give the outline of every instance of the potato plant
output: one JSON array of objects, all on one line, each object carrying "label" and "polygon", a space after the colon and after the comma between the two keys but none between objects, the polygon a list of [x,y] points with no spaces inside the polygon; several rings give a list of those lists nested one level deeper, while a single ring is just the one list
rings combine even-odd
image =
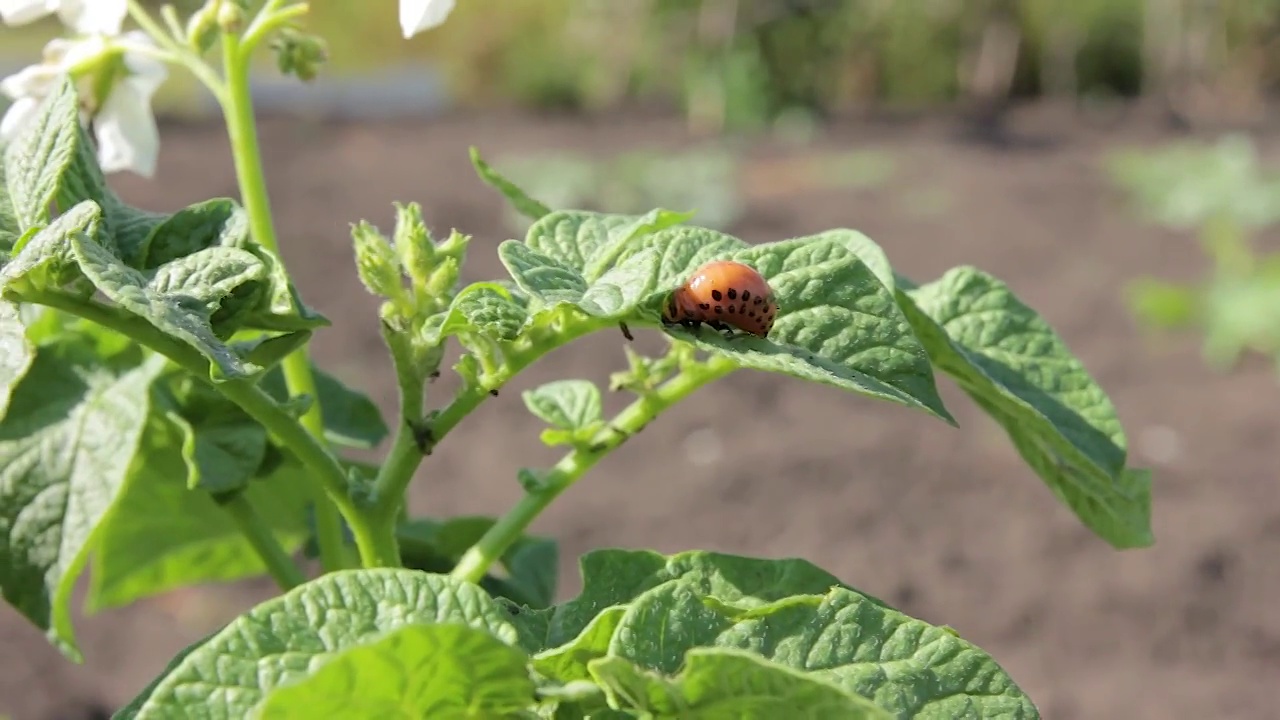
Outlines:
[{"label": "potato plant", "polygon": [[1130,307],[1139,320],[1156,331],[1192,329],[1203,336],[1202,354],[1210,366],[1223,371],[1236,365],[1247,352],[1269,356],[1280,364],[1280,253],[1259,253],[1259,235],[1280,221],[1280,178],[1262,168],[1255,147],[1246,135],[1226,135],[1211,145],[1179,144],[1153,152],[1123,151],[1109,158],[1108,171],[1143,219],[1181,233],[1193,232],[1210,266],[1204,277],[1193,283],[1178,283],[1150,277],[1135,278],[1128,288]]},{"label": "potato plant", "polygon": [[[664,210],[624,215],[544,207],[473,155],[476,172],[532,221],[526,236],[497,246],[508,276],[461,286],[470,236],[432,234],[416,204],[398,204],[390,236],[366,221],[353,226],[354,265],[367,289],[382,299],[378,319],[399,381],[400,405],[392,418],[310,361],[308,343],[329,321],[303,303],[281,258],[257,146],[248,70],[252,53],[271,42],[283,69],[306,79],[316,72],[324,47],[294,27],[306,4],[212,0],[185,22],[170,8],[157,20],[133,2],[127,12],[151,41],[105,35],[108,53],[57,72],[3,149],[0,215],[0,583],[4,598],[72,660],[80,659],[70,612],[72,585],[91,564],[90,608],[117,607],[185,585],[270,574],[283,592],[182,651],[116,718],[1036,718],[1037,708],[996,660],[949,629],[920,622],[803,559],[767,560],[694,550],[667,556],[643,550],[600,549],[581,558],[583,592],[567,602],[557,597],[557,545],[525,532],[533,520],[604,458],[671,407],[735,371],[769,372],[907,406],[954,425],[935,385],[940,370],[1001,425],[1033,473],[1096,535],[1118,549],[1150,545],[1150,473],[1127,466],[1124,433],[1108,398],[1045,322],[1001,281],[974,267],[959,267],[923,284],[898,275],[877,243],[850,228],[756,245],[691,223],[691,214]],[[610,386],[635,400],[615,416],[603,416],[600,386],[568,377],[525,392],[523,402],[547,425],[541,440],[565,452],[553,466],[520,470],[523,498],[502,517],[409,518],[404,497],[420,466],[476,409],[547,353],[596,332],[617,333],[627,359]],[[216,198],[164,213],[132,207],[112,191],[103,168],[138,148],[104,119],[119,84],[140,77],[130,53],[191,69],[224,106],[241,199]],[[765,339],[662,324],[662,301],[704,262],[721,258],[749,264],[769,281],[783,310]],[[405,1],[406,35],[442,21],[452,3]],[[667,352],[647,358],[625,345],[619,329],[665,333]],[[457,373],[461,388],[449,399],[427,391],[442,371]],[[354,462],[349,449],[377,447],[391,439],[382,463]],[[312,548],[320,571],[310,578],[297,557]],[[440,367],[452,342],[465,351],[453,368]]]}]

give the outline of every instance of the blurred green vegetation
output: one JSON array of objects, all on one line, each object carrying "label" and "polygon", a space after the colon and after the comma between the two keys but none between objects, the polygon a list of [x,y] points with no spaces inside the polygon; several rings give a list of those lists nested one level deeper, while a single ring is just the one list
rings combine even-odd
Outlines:
[{"label": "blurred green vegetation", "polygon": [[1172,146],[1159,151],[1130,150],[1113,155],[1108,167],[1117,184],[1126,191],[1147,219],[1173,229],[1194,232],[1212,264],[1206,278],[1186,285],[1144,276],[1129,286],[1129,300],[1134,313],[1146,326],[1161,330],[1192,329],[1203,334],[1205,359],[1220,370],[1231,367],[1248,351],[1273,357],[1280,372],[1280,252],[1266,252],[1259,249],[1261,231],[1280,223],[1280,176],[1261,167],[1254,144],[1246,137],[1230,135],[1211,145],[1189,144]]},{"label": "blurred green vegetation", "polygon": [[[713,130],[767,125],[781,114],[798,109],[817,114],[876,104],[911,108],[974,98],[987,101],[1040,95],[1125,96],[1187,84],[1222,88],[1241,97],[1264,92],[1280,85],[1280,0],[783,0],[464,0],[444,27],[406,42],[399,37],[395,0],[315,0],[309,26],[327,39],[333,55],[328,73],[342,75],[428,60],[445,73],[457,103],[466,106],[514,105],[537,108],[597,109],[625,104],[677,104],[695,125]],[[57,27],[47,23],[34,28],[0,33],[4,55],[36,49]],[[175,2],[184,13],[199,4],[198,0]]]}]

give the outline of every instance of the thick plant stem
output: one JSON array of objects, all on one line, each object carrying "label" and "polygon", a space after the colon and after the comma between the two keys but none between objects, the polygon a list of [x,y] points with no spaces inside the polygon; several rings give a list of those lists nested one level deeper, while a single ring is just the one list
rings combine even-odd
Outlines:
[{"label": "thick plant stem", "polygon": [[529,525],[562,493],[574,484],[602,458],[637,432],[660,413],[682,400],[706,384],[723,377],[736,369],[736,365],[728,360],[714,358],[704,363],[687,368],[652,392],[639,398],[616,416],[594,445],[569,452],[545,476],[541,487],[528,493],[489,529],[474,546],[467,550],[451,573],[453,577],[477,583],[510,546],[522,536]]},{"label": "thick plant stem", "polygon": [[[281,260],[262,164],[249,82],[249,54],[244,52],[239,38],[234,33],[223,33],[223,50],[227,92],[223,108],[228,130],[238,183],[253,238]],[[299,421],[319,443],[324,443],[324,427],[322,409],[306,346],[284,358],[281,364],[288,392],[292,396],[309,395],[313,401]],[[317,542],[323,567],[327,571],[348,567],[340,518],[334,504],[340,499],[316,493],[314,500]],[[359,548],[362,556],[368,555],[371,549]]]},{"label": "thick plant stem", "polygon": [[241,532],[252,546],[264,563],[268,572],[282,590],[287,591],[303,583],[306,579],[297,566],[284,550],[261,517],[243,493],[237,492],[221,501],[220,505],[232,518]]},{"label": "thick plant stem", "polygon": [[548,353],[599,328],[600,324],[582,320],[552,342],[531,345],[508,356],[503,372],[492,387],[467,386],[440,412],[427,423],[422,418],[421,403],[422,387],[401,379],[402,417],[392,447],[375,483],[376,504],[374,510],[375,521],[385,533],[395,534],[392,519],[404,508],[404,495],[413,475],[427,453],[464,418],[472,412],[497,389]]}]

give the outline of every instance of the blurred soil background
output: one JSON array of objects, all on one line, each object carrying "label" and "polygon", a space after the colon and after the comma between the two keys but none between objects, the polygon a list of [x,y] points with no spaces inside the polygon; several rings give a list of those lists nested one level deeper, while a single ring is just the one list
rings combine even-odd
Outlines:
[{"label": "blurred soil background", "polygon": [[[532,528],[561,542],[563,598],[578,592],[577,557],[598,547],[699,548],[770,557],[804,557],[912,615],[951,627],[995,656],[1052,720],[1276,719],[1275,682],[1280,676],[1280,387],[1273,362],[1252,356],[1226,373],[1208,368],[1196,335],[1156,335],[1137,322],[1125,303],[1126,284],[1143,275],[1191,282],[1210,267],[1194,237],[1143,222],[1106,172],[1112,152],[1247,132],[1269,168],[1280,158],[1280,127],[1271,95],[1280,74],[1280,2],[1148,0],[867,1],[603,0],[466,1],[443,28],[409,43],[398,41],[393,2],[380,3],[317,3],[314,27],[329,36],[334,64],[315,86],[301,87],[262,68],[263,146],[284,253],[307,301],[334,321],[313,343],[321,365],[371,396],[393,419],[396,387],[376,325],[376,306],[354,274],[348,225],[363,218],[390,230],[393,201],[418,201],[437,235],[455,228],[475,236],[464,280],[500,277],[496,244],[522,232],[498,195],[475,177],[466,153],[471,144],[549,204],[626,211],[698,208],[697,221],[757,243],[850,226],[882,244],[898,271],[924,283],[957,264],[973,264],[996,275],[1048,320],[1110,394],[1128,431],[1132,464],[1154,468],[1154,548],[1119,553],[1089,534],[1023,463],[1001,432],[946,380],[939,381],[960,430],[899,407],[745,370],[701,392],[615,452]],[[177,651],[274,591],[265,580],[176,592],[77,621],[86,664],[65,660],[14,611],[0,608],[0,714],[16,720],[73,720],[105,716],[139,691]],[[553,354],[484,405],[426,461],[413,489],[413,511],[437,516],[501,513],[519,497],[516,469],[554,462],[518,392],[568,375],[604,382],[625,364],[621,334],[604,332]],[[114,178],[125,199],[148,209],[168,210],[237,191],[223,130],[193,86],[176,77],[163,91],[162,153],[156,179]],[[56,27],[0,33],[0,65],[22,66]],[[428,400],[445,401],[453,387],[446,372]],[[636,342],[658,348],[657,334],[644,331]]]}]

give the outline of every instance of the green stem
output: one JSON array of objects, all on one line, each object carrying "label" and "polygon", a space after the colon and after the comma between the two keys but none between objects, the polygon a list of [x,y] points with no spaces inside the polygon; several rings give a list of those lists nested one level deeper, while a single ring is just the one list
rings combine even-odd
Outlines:
[{"label": "green stem", "polygon": [[510,352],[496,382],[483,386],[478,383],[468,383],[450,403],[423,428],[408,420],[421,416],[421,400],[411,401],[409,396],[421,398],[420,384],[416,395],[412,395],[412,384],[401,381],[402,404],[405,410],[390,452],[376,480],[374,516],[385,525],[394,525],[388,521],[404,506],[404,496],[413,475],[425,456],[415,436],[416,430],[425,432],[425,448],[427,453],[464,418],[512,378],[548,353],[578,338],[600,329],[601,323],[580,318],[566,325],[562,332],[546,342],[533,340],[519,351]]},{"label": "green stem", "polygon": [[309,12],[309,6],[304,3],[278,10],[270,5],[263,9],[244,33],[241,39],[242,51],[247,54],[253,52],[262,41],[272,32],[294,20],[303,16]]},{"label": "green stem", "polygon": [[529,345],[519,351],[509,353],[504,372],[500,375],[497,383],[490,386],[471,384],[466,387],[444,408],[434,417],[430,425],[430,434],[433,442],[438,444],[444,437],[483,402],[515,376],[550,352],[591,333],[614,324],[578,317],[564,322],[559,333],[548,342],[532,339]]},{"label": "green stem", "polygon": [[399,508],[404,505],[404,494],[413,476],[425,455],[409,423],[402,418],[401,426],[394,437],[392,446],[375,482],[375,515],[384,519],[399,512]]},{"label": "green stem", "polygon": [[185,31],[180,21],[174,6],[166,4],[160,7],[160,15],[167,29],[170,36],[174,38],[180,38],[185,37]]},{"label": "green stem", "polygon": [[161,47],[171,53],[176,60],[185,66],[206,86],[219,102],[225,106],[227,99],[227,89],[222,80],[205,61],[179,42],[154,20],[144,7],[136,0],[129,0],[128,5],[129,14],[144,32],[148,35]]},{"label": "green stem", "polygon": [[[250,88],[249,56],[236,34],[223,33],[224,72],[228,90],[223,107],[242,200],[254,239],[283,262],[274,226],[262,163]],[[281,366],[290,396],[309,395],[313,402],[300,419],[302,425],[320,443],[325,442],[322,410],[306,346],[283,359]],[[326,571],[349,567],[340,518],[332,502],[317,494],[315,498],[315,511],[317,538],[322,564]],[[386,554],[388,548],[362,547],[358,548],[366,565],[376,557],[381,564],[399,565],[395,552]],[[337,501],[330,492],[330,500]]]},{"label": "green stem", "polygon": [[305,582],[305,578],[297,566],[279,543],[270,529],[243,493],[235,492],[220,501],[220,505],[232,518],[242,533],[263,561],[269,573],[283,591],[287,591]]},{"label": "green stem", "polygon": [[390,549],[381,543],[368,518],[348,492],[346,472],[328,449],[261,388],[247,380],[233,380],[217,383],[210,381],[208,361],[192,347],[171,337],[142,318],[110,306],[55,291],[31,291],[23,294],[19,300],[55,308],[91,321],[127,336],[142,345],[162,355],[211,386],[261,424],[310,471],[345,517],[360,548],[362,561],[368,566],[393,566],[399,562],[393,544]]},{"label": "green stem", "polygon": [[573,450],[563,457],[548,473],[541,488],[527,494],[486,532],[477,543],[465,552],[451,573],[453,577],[477,583],[510,546],[522,536],[529,525],[562,493],[574,484],[601,459],[641,429],[663,411],[682,400],[703,386],[732,372],[737,367],[733,362],[720,358],[713,358],[705,363],[692,365],[652,392],[641,397],[617,415],[593,446]]}]

